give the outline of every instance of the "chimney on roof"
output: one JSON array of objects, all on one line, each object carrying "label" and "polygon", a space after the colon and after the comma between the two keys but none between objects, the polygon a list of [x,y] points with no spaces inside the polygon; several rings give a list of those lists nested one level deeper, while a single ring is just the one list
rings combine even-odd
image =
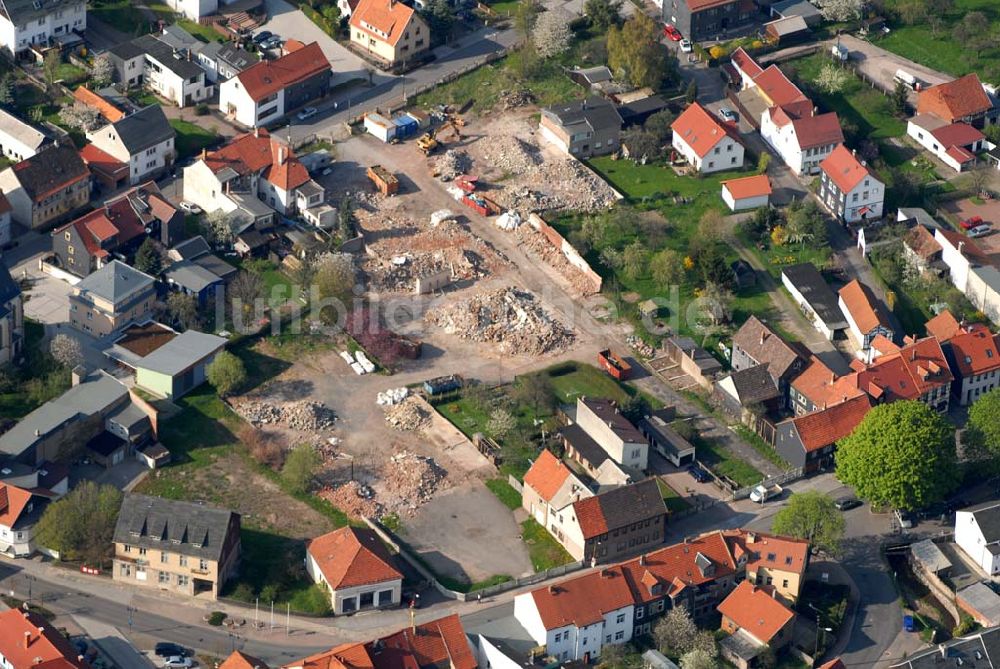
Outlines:
[{"label": "chimney on roof", "polygon": [[960,255],[964,255],[964,251],[965,243],[964,241],[960,241],[958,245],[958,251]]},{"label": "chimney on roof", "polygon": [[752,544],[756,542],[756,534],[753,532],[747,532],[747,536],[746,534],[748,544]]},{"label": "chimney on roof", "polygon": [[639,556],[639,558],[638,562],[640,566],[645,566],[646,562],[646,558],[645,554],[643,554]]},{"label": "chimney on roof", "polygon": [[856,149],[851,149],[852,156],[856,156]]},{"label": "chimney on roof", "polygon": [[255,138],[259,138],[259,127],[255,127],[254,130],[254,134]]},{"label": "chimney on roof", "polygon": [[553,595],[557,593],[557,586],[553,584],[548,587],[549,593],[549,594]]},{"label": "chimney on roof", "polygon": [[80,384],[85,378],[87,374],[86,368],[82,365],[78,365],[72,369],[71,374],[71,386],[76,386]]},{"label": "chimney on roof", "polygon": [[762,328],[760,335],[760,344],[763,345],[766,339],[767,335],[767,334],[766,330]]},{"label": "chimney on roof", "polygon": [[818,109],[819,108],[815,106],[812,108],[811,115],[814,117],[817,113]]},{"label": "chimney on roof", "polygon": [[286,153],[287,149],[283,146],[279,147],[278,158],[279,165],[284,165],[286,158]]},{"label": "chimney on roof", "polygon": [[25,631],[24,634],[24,648],[26,649],[30,647],[31,632],[29,631]]},{"label": "chimney on roof", "polygon": [[207,148],[202,148],[201,155],[201,160],[203,160],[203,161],[207,159]]},{"label": "chimney on roof", "polygon": [[691,539],[691,537],[687,536],[684,537],[684,542],[685,544],[689,544]]}]

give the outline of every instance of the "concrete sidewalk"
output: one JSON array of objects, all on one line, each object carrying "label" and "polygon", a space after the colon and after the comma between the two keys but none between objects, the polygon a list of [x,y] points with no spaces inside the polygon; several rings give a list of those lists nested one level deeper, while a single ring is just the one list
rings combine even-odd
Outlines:
[{"label": "concrete sidewalk", "polygon": [[119,629],[111,625],[80,615],[74,617],[87,636],[92,640],[97,647],[119,667],[137,668],[151,668],[155,666],[148,657],[136,649]]}]

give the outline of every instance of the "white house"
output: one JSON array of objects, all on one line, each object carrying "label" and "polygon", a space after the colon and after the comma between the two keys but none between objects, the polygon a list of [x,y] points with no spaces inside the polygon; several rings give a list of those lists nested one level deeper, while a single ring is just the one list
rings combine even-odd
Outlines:
[{"label": "white house", "polygon": [[836,216],[847,223],[853,223],[861,220],[882,218],[885,186],[870,170],[865,161],[858,159],[854,151],[841,144],[820,163],[820,186],[819,197],[822,203]]},{"label": "white house", "polygon": [[906,133],[937,158],[956,171],[960,172],[976,164],[976,154],[987,149],[986,139],[982,132],[967,123],[961,122],[949,123],[934,114],[918,114],[908,120]]},{"label": "white house", "polygon": [[762,206],[767,206],[769,202],[769,197],[772,192],[771,182],[766,174],[721,181],[721,196],[731,211],[740,211],[756,209]]},{"label": "white house", "polygon": [[150,105],[115,122],[87,133],[87,139],[95,146],[120,162],[129,166],[129,185],[136,185],[158,176],[169,169],[173,165],[176,154],[175,147],[176,133],[159,105]]},{"label": "white house", "polygon": [[344,527],[311,540],[307,547],[306,570],[315,583],[325,585],[329,591],[334,614],[344,614],[399,605],[401,601],[403,576],[394,565],[392,557],[376,533],[368,528]]},{"label": "white house", "polygon": [[768,144],[797,175],[817,173],[820,164],[844,139],[837,115],[833,112],[822,114],[797,115],[791,108],[773,107],[763,113],[761,119],[760,134]]},{"label": "white house", "polygon": [[960,322],[946,309],[925,323],[928,334],[938,339],[946,353],[948,361],[955,379],[951,390],[962,406],[970,405],[982,395],[1000,386],[1000,335],[994,335],[987,326],[981,323],[968,323]]},{"label": "white house", "polygon": [[0,482],[0,552],[10,557],[22,557],[32,555],[36,549],[34,541],[34,526],[40,517],[49,499],[9,484]]},{"label": "white house", "polygon": [[949,276],[954,286],[969,298],[970,302],[993,322],[1000,324],[1000,270],[992,262],[991,258],[970,238],[953,230],[934,229],[934,238],[940,246],[942,251],[941,261],[949,268]]},{"label": "white house", "polygon": [[153,35],[145,35],[115,46],[108,51],[114,67],[117,81],[128,86],[142,86],[179,107],[191,106],[209,99],[213,95],[214,87],[206,78],[206,71],[194,61],[190,50],[182,52]]},{"label": "white house", "polygon": [[840,308],[838,299],[817,269],[812,263],[807,262],[788,266],[782,269],[782,283],[816,329],[828,339],[832,341],[838,331],[846,330],[848,324]]},{"label": "white house", "polygon": [[895,336],[888,314],[879,301],[866,285],[855,279],[839,289],[839,306],[848,324],[848,330],[860,350],[861,357],[870,362],[867,353],[873,340],[880,335],[892,341]]},{"label": "white house", "polygon": [[579,499],[590,497],[594,493],[572,471],[549,451],[545,449],[539,455],[524,476],[522,495],[522,508],[543,527],[549,528],[550,524],[549,519]]},{"label": "white house", "polygon": [[1000,573],[1000,502],[994,501],[957,511],[955,522],[955,542],[975,564],[982,568],[987,575],[994,576]]},{"label": "white house", "polygon": [[86,2],[77,0],[10,0],[0,4],[0,46],[12,54],[22,52],[34,44],[48,45],[50,40],[70,37],[75,33],[83,33],[86,29]]},{"label": "white house", "polygon": [[332,70],[329,62],[315,41],[272,61],[261,61],[249,67],[220,85],[219,109],[230,119],[248,128],[264,126],[321,97],[329,91]]},{"label": "white house", "polygon": [[692,166],[699,172],[708,173],[739,169],[744,163],[744,148],[739,139],[738,131],[734,124],[724,123],[695,101],[670,125],[673,131],[672,146]]},{"label": "white house", "polygon": [[620,412],[614,402],[605,399],[581,397],[577,399],[575,423],[587,433],[607,454],[613,460],[624,467],[642,471],[647,468],[648,458],[648,442],[638,429],[624,416]]},{"label": "white house", "polygon": [[616,566],[594,571],[589,574],[516,596],[514,600],[514,618],[537,644],[546,648],[546,654],[565,662],[575,660],[589,661],[599,657],[603,646],[624,644],[632,638],[633,628],[634,602],[631,590],[622,569]]},{"label": "white house", "polygon": [[[202,17],[217,13],[219,6],[219,0],[166,0],[166,4],[174,11],[183,15],[187,18],[196,21]],[[223,2],[223,4],[228,4],[228,2]]]},{"label": "white house", "polygon": [[48,141],[48,137],[39,130],[4,110],[0,110],[0,153],[16,163],[36,155]]}]

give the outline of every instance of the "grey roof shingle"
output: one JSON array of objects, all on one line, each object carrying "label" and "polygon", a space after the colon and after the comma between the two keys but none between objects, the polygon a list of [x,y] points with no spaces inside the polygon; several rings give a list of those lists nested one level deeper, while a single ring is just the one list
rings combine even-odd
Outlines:
[{"label": "grey roof shingle", "polygon": [[6,15],[14,25],[21,25],[45,16],[51,13],[70,6],[76,4],[77,0],[5,0],[0,6],[0,14]]},{"label": "grey roof shingle", "polygon": [[838,299],[818,270],[812,262],[793,264],[782,269],[782,274],[799,292],[806,301],[809,307],[824,324],[831,329],[847,329],[847,323],[840,308]]},{"label": "grey roof shingle", "polygon": [[65,187],[90,175],[89,169],[75,149],[68,145],[56,145],[42,151],[10,168],[16,176],[18,181],[33,202],[37,202],[46,197],[53,191]]},{"label": "grey roof shingle", "polygon": [[255,64],[260,61],[259,56],[237,46],[229,44],[221,47],[218,53],[218,60],[222,61],[234,69],[241,71]]},{"label": "grey roof shingle", "polygon": [[204,74],[204,70],[194,62],[187,59],[184,54],[176,53],[174,48],[152,35],[145,35],[116,46],[109,51],[119,58],[125,60],[129,60],[143,54],[148,55],[181,78],[188,79]]},{"label": "grey roof shingle", "polygon": [[239,515],[232,511],[190,502],[180,501],[135,494],[127,494],[123,501],[114,534],[114,541],[144,548],[162,549],[170,552],[208,560],[220,560],[233,517],[239,520]]},{"label": "grey roof shingle", "polygon": [[640,482],[613,489],[590,498],[574,503],[574,507],[582,503],[590,503],[588,499],[596,499],[608,529],[622,528],[658,515],[665,515],[667,511],[655,477]]},{"label": "grey roof shingle", "polygon": [[960,667],[964,669],[997,669],[1000,665],[993,662],[994,658],[1000,660],[1000,628],[995,627],[980,631],[970,636],[952,640],[927,650],[916,653],[903,662],[892,665],[893,669],[939,669]]},{"label": "grey roof shingle", "polygon": [[992,543],[1000,541],[1000,502],[993,501],[972,507],[972,508],[962,510],[971,512],[983,535],[984,539],[987,543]]},{"label": "grey roof shingle", "polygon": [[176,136],[176,132],[169,122],[160,105],[151,105],[121,119],[113,125],[130,155],[136,155],[149,148],[157,145]]},{"label": "grey roof shingle", "polygon": [[584,100],[564,103],[546,108],[544,112],[551,115],[565,128],[569,129],[578,126],[588,127],[591,131],[596,132],[611,128],[621,128],[622,119],[612,103],[602,98],[596,97],[589,97]]},{"label": "grey roof shingle", "polygon": [[735,388],[740,402],[744,407],[752,404],[765,402],[779,397],[780,393],[766,366],[760,365],[733,372],[730,377]]},{"label": "grey roof shingle", "polygon": [[169,283],[194,293],[199,293],[211,286],[223,282],[220,277],[190,260],[182,260],[171,265],[163,272],[164,279]]},{"label": "grey roof shingle", "polygon": [[198,235],[175,245],[171,251],[178,254],[181,259],[190,260],[200,256],[211,252],[211,248],[203,236]]},{"label": "grey roof shingle", "polygon": [[226,342],[224,338],[214,335],[191,330],[186,330],[137,362],[140,367],[171,376],[177,375],[193,365],[223,348]]},{"label": "grey roof shingle", "polygon": [[751,315],[733,338],[733,344],[743,350],[760,365],[768,366],[770,373],[776,378],[783,378],[796,362],[801,362],[806,360],[793,345],[787,342],[775,331],[756,317]]},{"label": "grey roof shingle", "polygon": [[118,260],[112,262],[84,278],[76,287],[82,292],[89,293],[115,304],[119,304],[142,291],[153,285],[156,280],[152,277]]}]

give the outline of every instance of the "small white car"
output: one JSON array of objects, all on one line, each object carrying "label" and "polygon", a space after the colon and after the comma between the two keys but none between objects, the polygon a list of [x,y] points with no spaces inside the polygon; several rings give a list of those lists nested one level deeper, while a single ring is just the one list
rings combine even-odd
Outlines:
[{"label": "small white car", "polygon": [[328,168],[323,169],[321,173],[322,176],[327,176],[331,174],[332,172],[332,168],[330,167],[326,167]]},{"label": "small white car", "polygon": [[992,230],[991,226],[987,225],[979,225],[968,230],[968,236],[973,238],[977,238],[982,237],[986,235]]},{"label": "small white car", "polygon": [[723,107],[719,109],[719,113],[722,118],[727,121],[736,122],[738,119],[738,115],[731,109],[727,107]]},{"label": "small white car", "polygon": [[181,201],[179,204],[180,208],[186,212],[192,214],[199,214],[203,213],[202,208],[196,204],[188,201]]},{"label": "small white car", "polygon": [[679,44],[680,46],[680,50],[685,53],[689,53],[693,51],[693,46],[690,40],[685,38],[681,40]]},{"label": "small white car", "polygon": [[318,109],[314,107],[306,107],[297,114],[297,118],[301,121],[306,120],[314,116],[318,113]]},{"label": "small white car", "polygon": [[194,666],[191,657],[171,656],[164,661],[163,667],[171,669],[188,669]]}]

